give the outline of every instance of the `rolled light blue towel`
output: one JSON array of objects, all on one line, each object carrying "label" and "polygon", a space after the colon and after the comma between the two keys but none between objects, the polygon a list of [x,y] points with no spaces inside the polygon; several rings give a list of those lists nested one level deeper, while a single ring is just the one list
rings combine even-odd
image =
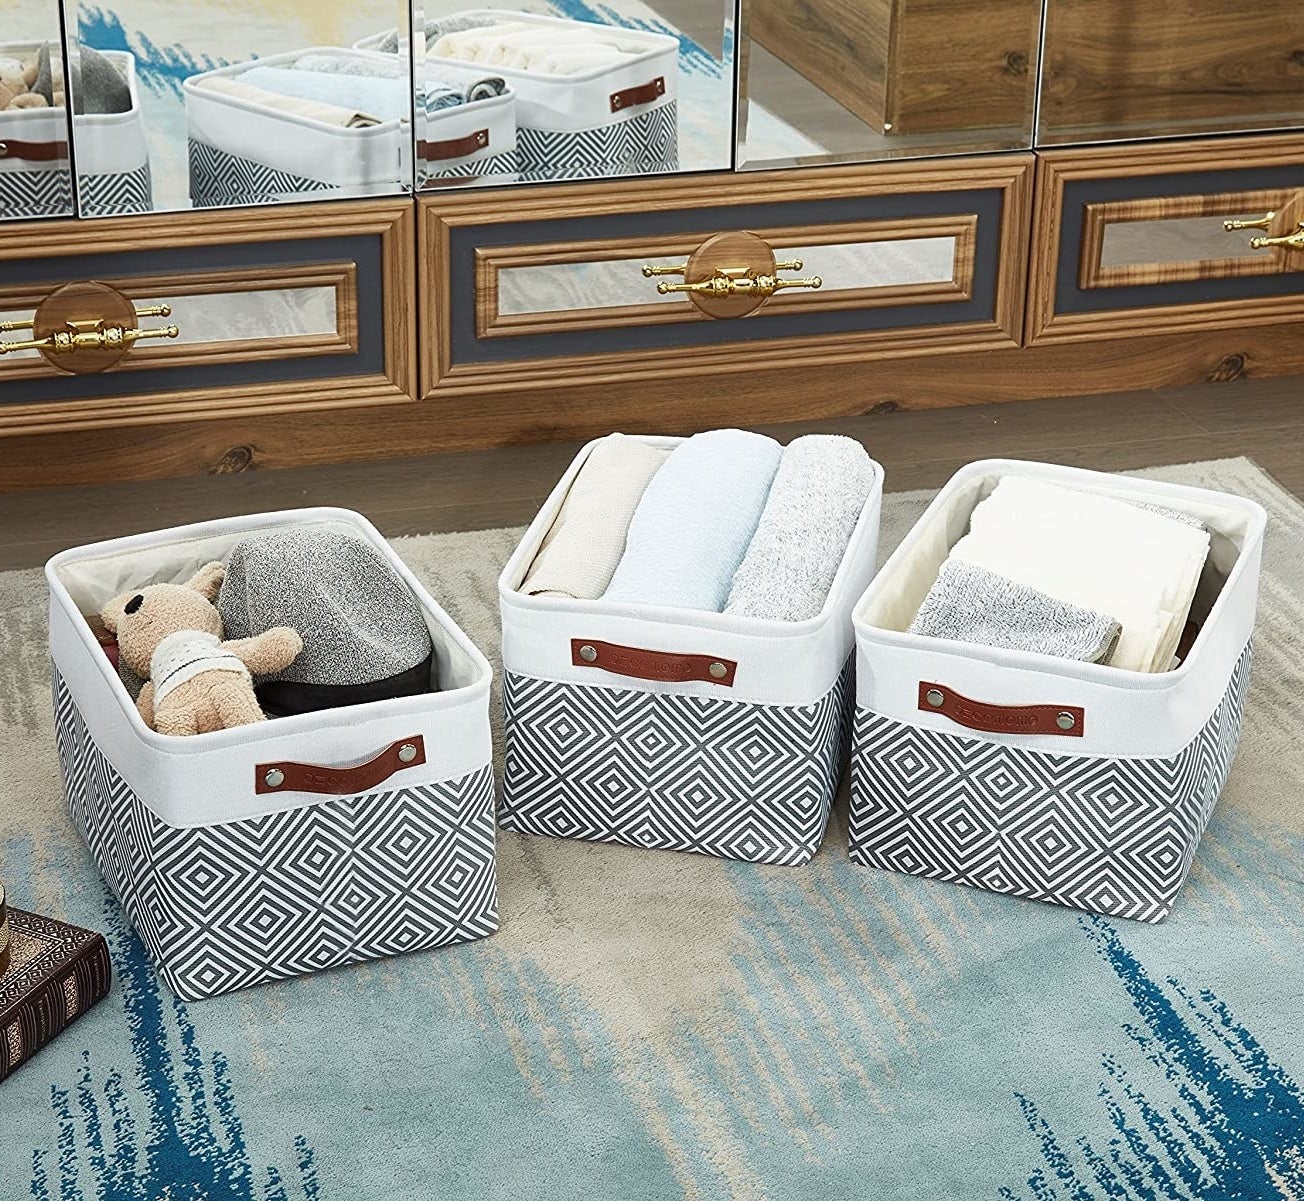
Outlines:
[{"label": "rolled light blue towel", "polygon": [[755,534],[733,581],[724,612],[735,615],[789,621],[807,620],[820,614],[876,478],[876,468],[859,441],[836,435],[812,435],[798,438],[785,448]]},{"label": "rolled light blue towel", "polygon": [[240,82],[277,94],[332,104],[365,113],[382,122],[405,119],[408,115],[411,101],[406,80],[397,78],[382,78],[270,67],[252,67],[235,78]]},{"label": "rolled light blue towel", "polygon": [[723,609],[734,576],[755,531],[783,452],[774,439],[741,430],[717,430],[694,436],[676,447],[648,484],[628,529],[626,548],[603,599],[611,602],[648,604],[719,612]]}]

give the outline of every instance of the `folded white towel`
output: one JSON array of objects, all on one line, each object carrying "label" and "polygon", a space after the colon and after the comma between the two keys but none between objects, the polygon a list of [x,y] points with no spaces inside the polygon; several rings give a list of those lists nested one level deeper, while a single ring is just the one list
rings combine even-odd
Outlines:
[{"label": "folded white towel", "polygon": [[615,432],[597,443],[579,471],[521,586],[521,592],[595,600],[603,595],[625,549],[626,533],[646,487],[667,458],[670,451]]},{"label": "folded white towel", "polygon": [[603,599],[620,603],[638,603],[721,612],[735,574],[754,533],[781,457],[781,446],[769,437],[738,430],[717,430],[694,436],[676,447],[646,489],[628,529],[626,549]]},{"label": "folded white towel", "polygon": [[356,110],[325,102],[280,94],[227,76],[211,76],[198,81],[197,87],[266,108],[316,121],[323,124],[345,128],[364,128],[380,124],[379,118]]},{"label": "folded white towel", "polygon": [[724,612],[731,614],[794,621],[815,617],[821,610],[875,480],[875,467],[861,444],[849,438],[835,435],[809,435],[795,440],[784,449],[760,522],[733,581]]},{"label": "folded white towel", "polygon": [[1066,603],[1115,618],[1122,624],[1122,634],[1109,664],[1145,673],[1169,670],[1210,548],[1207,531],[1107,496],[1078,491],[1023,477],[1003,477],[992,494],[973,510],[969,532],[952,549],[950,556],[1008,577]]}]

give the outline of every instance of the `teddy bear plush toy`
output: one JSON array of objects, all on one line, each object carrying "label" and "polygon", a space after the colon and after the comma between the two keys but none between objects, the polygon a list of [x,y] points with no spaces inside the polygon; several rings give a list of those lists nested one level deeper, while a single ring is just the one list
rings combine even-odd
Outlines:
[{"label": "teddy bear plush toy", "polygon": [[252,675],[270,675],[286,669],[304,647],[299,634],[288,626],[275,627],[249,638],[223,642],[223,624],[215,604],[225,573],[222,562],[210,562],[184,584],[156,584],[122,593],[102,609],[101,617],[107,629],[116,634],[120,660],[139,675],[148,678],[136,703],[144,722],[163,735],[193,735],[267,720],[255,696]]}]

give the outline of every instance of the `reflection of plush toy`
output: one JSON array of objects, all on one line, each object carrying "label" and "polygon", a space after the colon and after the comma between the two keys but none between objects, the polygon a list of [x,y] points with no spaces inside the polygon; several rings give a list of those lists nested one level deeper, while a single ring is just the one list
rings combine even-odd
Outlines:
[{"label": "reflection of plush toy", "polygon": [[251,673],[270,674],[286,669],[303,648],[301,637],[290,627],[275,627],[253,637],[222,642],[223,624],[214,603],[226,571],[220,562],[206,564],[184,585],[157,584],[124,593],[105,606],[101,615],[107,629],[116,633],[121,660],[134,671],[149,678],[136,702],[144,721],[162,734],[183,735],[203,733],[266,720],[254,694]]}]

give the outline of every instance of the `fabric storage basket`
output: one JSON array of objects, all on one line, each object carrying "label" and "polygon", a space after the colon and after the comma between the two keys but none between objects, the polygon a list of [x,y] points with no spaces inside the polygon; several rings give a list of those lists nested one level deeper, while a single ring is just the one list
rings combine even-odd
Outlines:
[{"label": "fabric storage basket", "polygon": [[[497,929],[497,909],[487,662],[363,517],[343,509],[312,509],[211,522],[67,550],[47,564],[57,739],[70,815],[165,981],[181,998],[197,999],[287,976],[402,952],[482,938]],[[243,535],[322,521],[363,538],[376,548],[422,606],[432,635],[438,692],[304,714],[197,736],[167,737],[148,729],[83,616],[134,584],[185,580],[200,564],[224,557]],[[271,766],[283,773],[280,790],[268,790]]]},{"label": "fabric storage basket", "polygon": [[[1159,921],[1170,912],[1228,773],[1238,739],[1248,678],[1265,513],[1255,502],[1189,487],[1033,463],[985,460],[965,467],[946,485],[880,572],[856,608],[857,686],[848,846],[853,862],[1144,921]],[[1192,609],[1200,631],[1184,660],[1175,670],[1152,674],[913,635],[905,631],[950,549],[965,532],[974,506],[1006,475],[1019,475],[1193,514],[1206,523],[1212,544]]]},{"label": "fabric storage basket", "polygon": [[123,51],[102,51],[104,55],[123,73],[131,91],[131,109],[126,113],[73,115],[73,123],[76,133],[77,183],[81,215],[100,216],[148,212],[153,210],[152,183],[145,123],[140,103],[134,54]]},{"label": "fabric storage basket", "polygon": [[[548,74],[488,64],[484,68],[504,78],[517,96],[518,141],[521,169],[527,176],[550,179],[579,178],[613,173],[653,172],[674,169],[678,161],[677,99],[679,42],[669,35],[524,13],[482,9],[457,14],[452,19],[465,17],[538,24],[542,28],[572,28],[586,35],[599,28],[638,52],[617,65],[566,75]],[[468,63],[431,56],[426,57],[427,70],[466,69]]]},{"label": "fabric storage basket", "polygon": [[363,128],[343,128],[204,88],[203,80],[214,77],[235,79],[253,67],[286,67],[305,55],[324,53],[390,64],[391,57],[329,47],[311,47],[204,72],[186,79],[183,86],[188,129],[191,200],[197,205],[248,204],[303,192],[344,189],[354,194],[389,193],[410,176],[410,121],[391,119]]},{"label": "fabric storage basket", "polygon": [[418,119],[420,135],[416,144],[417,186],[421,187],[436,179],[490,176],[515,178],[519,171],[515,94],[509,90],[505,94],[427,113]]},{"label": "fabric storage basket", "polygon": [[[122,72],[131,92],[131,108],[123,114],[77,115],[74,120],[78,130],[78,182],[82,214],[95,216],[152,210],[152,190],[145,130],[138,93],[134,54],[121,51],[102,52]],[[66,216],[73,212],[72,182],[67,110],[63,107],[0,112],[0,211],[6,218]],[[0,46],[0,56],[26,57],[41,49],[39,44]]]},{"label": "fabric storage basket", "polygon": [[[595,442],[583,448],[536,517],[499,579],[503,632],[505,764],[500,824],[515,831],[686,851],[756,862],[792,865],[808,863],[821,843],[846,754],[852,685],[850,610],[873,573],[881,507],[882,471],[876,464],[874,485],[820,615],[803,622],[782,622],[689,610],[529,595],[517,591]],[[646,438],[653,445],[672,447],[682,438]]]}]

